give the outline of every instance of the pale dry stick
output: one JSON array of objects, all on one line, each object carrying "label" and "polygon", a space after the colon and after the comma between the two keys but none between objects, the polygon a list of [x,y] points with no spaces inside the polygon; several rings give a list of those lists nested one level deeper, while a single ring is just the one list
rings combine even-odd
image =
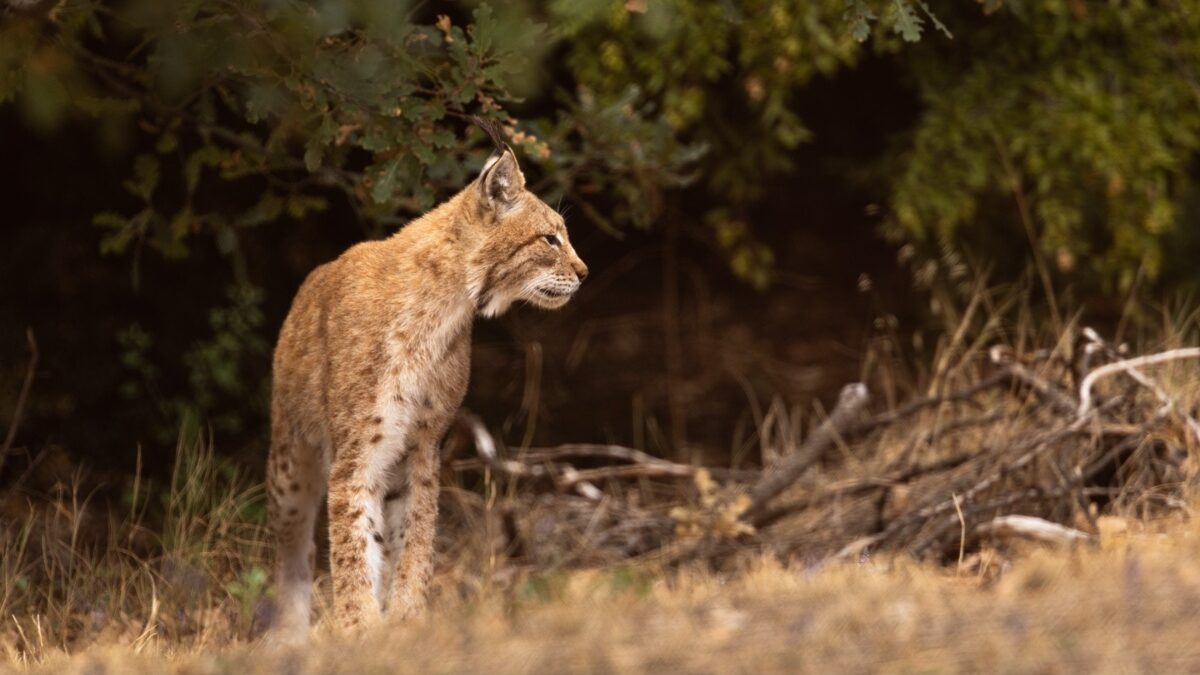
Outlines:
[{"label": "pale dry stick", "polygon": [[763,477],[750,490],[751,505],[741,518],[750,523],[764,510],[767,504],[794,483],[810,466],[818,461],[825,450],[849,429],[854,421],[863,411],[870,399],[867,387],[862,383],[851,383],[842,388],[836,405],[827,419],[809,435],[795,453],[782,459],[771,471],[764,473]]},{"label": "pale dry stick", "polygon": [[[1181,416],[1198,443],[1200,443],[1200,422],[1179,407],[1176,400],[1160,386],[1157,382],[1143,373],[1134,366],[1130,366],[1125,372],[1133,379],[1153,392],[1163,405],[1163,410],[1169,413],[1174,412]],[[1087,347],[1095,346],[1115,354],[1111,348],[1096,331],[1089,327],[1084,327],[1083,332],[1084,336],[1093,343]]]},{"label": "pale dry stick", "polygon": [[553,447],[539,448],[529,448],[523,455],[523,459],[528,462],[537,462],[554,461],[564,456],[579,456],[600,457],[623,460],[635,463],[675,466],[673,462],[657,457],[636,449],[618,445],[606,444],[571,443]]},{"label": "pale dry stick", "polygon": [[33,648],[33,644],[26,635],[23,627],[15,615],[10,615],[10,617],[15,626],[23,644],[25,644],[27,648],[23,652],[23,658],[27,658]]},{"label": "pale dry stick", "polygon": [[957,568],[956,573],[961,574],[965,551],[966,533],[966,521],[962,512],[960,500],[957,494],[953,494],[954,505],[960,524],[960,537]]},{"label": "pale dry stick", "polygon": [[1088,374],[1080,385],[1079,402],[1076,414],[1081,418],[1092,409],[1092,397],[1091,390],[1097,381],[1105,377],[1118,373],[1129,373],[1131,369],[1179,360],[1200,358],[1200,348],[1180,348],[1159,353],[1131,358],[1100,366]]},{"label": "pale dry stick", "polygon": [[1010,515],[997,517],[976,527],[976,533],[996,537],[1021,537],[1054,544],[1071,544],[1092,541],[1092,536],[1079,530],[1033,516],[1021,515]]},{"label": "pale dry stick", "polygon": [[481,420],[473,414],[463,411],[458,415],[471,429],[478,455],[493,469],[505,474],[520,477],[549,478],[559,484],[565,483],[565,487],[571,487],[582,496],[590,500],[597,501],[602,498],[603,492],[590,482],[576,478],[578,472],[569,465],[552,466],[538,465],[529,465],[509,459],[503,459],[498,456],[494,439]]},{"label": "pale dry stick", "polygon": [[157,586],[152,577],[150,577],[152,595],[150,613],[143,629],[133,642],[132,647],[135,654],[140,654],[154,637],[157,635],[157,622],[160,605],[157,593]]},{"label": "pale dry stick", "polygon": [[566,465],[563,470],[563,475],[559,482],[561,486],[574,488],[580,495],[593,501],[600,501],[604,495],[596,486],[582,477],[578,471],[569,465]]},{"label": "pale dry stick", "polygon": [[[631,464],[577,470],[576,475],[586,480],[648,476],[691,477],[702,469],[708,471],[713,477],[721,480],[740,481],[755,480],[763,474],[757,470],[744,470],[719,467],[706,467],[672,462],[629,447],[616,445],[576,443],[547,448],[533,448],[521,455],[521,462],[527,466],[542,464],[561,465],[564,457],[604,458],[627,461]],[[478,467],[482,464],[490,466],[490,462],[479,459],[458,460],[452,465],[458,470]]]},{"label": "pale dry stick", "polygon": [[480,419],[472,413],[460,412],[459,417],[468,425],[472,432],[476,451],[485,464],[495,470],[505,474],[522,477],[545,478],[552,478],[553,474],[549,469],[541,465],[530,466],[514,460],[499,458],[494,439]]},{"label": "pale dry stick", "polygon": [[39,614],[35,614],[33,617],[34,627],[35,627],[38,640],[38,650],[41,655],[46,655],[46,641],[45,632],[42,625],[42,621],[43,615]]},{"label": "pale dry stick", "polygon": [[[701,471],[707,471],[715,478],[722,478],[707,467],[692,465],[683,465],[677,464],[668,466],[649,464],[634,464],[628,465],[602,467],[564,472],[562,483],[567,487],[578,481],[585,480],[596,481],[600,480],[642,477],[670,477],[691,478]],[[743,480],[761,477],[761,473],[756,471],[730,472],[723,473],[726,479],[735,480],[739,478]]]}]

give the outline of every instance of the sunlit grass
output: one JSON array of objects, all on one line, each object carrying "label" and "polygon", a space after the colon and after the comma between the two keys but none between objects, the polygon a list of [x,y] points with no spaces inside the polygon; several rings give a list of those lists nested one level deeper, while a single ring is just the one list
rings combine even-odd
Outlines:
[{"label": "sunlit grass", "polygon": [[51,649],[38,653],[35,672],[488,672],[521,673],[603,671],[738,672],[1179,672],[1200,666],[1200,567],[1200,526],[1179,518],[1143,526],[1131,521],[1107,529],[1098,546],[1073,549],[1032,549],[1013,562],[999,551],[983,551],[974,565],[954,570],[901,560],[878,559],[814,569],[785,567],[764,558],[731,577],[689,568],[671,573],[645,566],[574,572],[529,579],[509,590],[466,601],[442,599],[428,618],[407,625],[386,625],[357,638],[339,636],[326,626],[317,626],[310,645],[279,650],[253,645],[181,647],[159,637],[131,644],[111,640],[70,659]]}]

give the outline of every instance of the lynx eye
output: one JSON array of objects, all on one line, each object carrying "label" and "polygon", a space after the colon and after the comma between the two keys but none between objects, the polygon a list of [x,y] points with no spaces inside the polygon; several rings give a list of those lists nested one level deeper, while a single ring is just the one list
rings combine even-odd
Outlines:
[{"label": "lynx eye", "polygon": [[560,239],[556,235],[552,234],[548,234],[544,236],[545,241],[552,246],[557,247],[561,244]]}]

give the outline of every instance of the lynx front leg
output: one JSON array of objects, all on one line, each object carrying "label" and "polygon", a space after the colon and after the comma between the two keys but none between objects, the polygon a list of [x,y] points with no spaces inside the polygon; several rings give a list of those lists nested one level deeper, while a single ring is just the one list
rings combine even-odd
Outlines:
[{"label": "lynx front leg", "polygon": [[439,476],[440,465],[436,442],[427,438],[421,440],[410,452],[407,469],[407,492],[403,514],[404,526],[401,531],[403,537],[388,605],[389,612],[401,617],[409,617],[419,613],[425,606],[427,589],[433,568],[433,545],[438,508]]},{"label": "lynx front leg", "polygon": [[354,458],[338,456],[332,467],[328,499],[331,573],[333,584],[336,621],[341,627],[350,628],[377,621],[381,614],[381,605],[378,600],[383,560],[383,541],[381,530],[384,525],[382,509],[382,491]]},{"label": "lynx front leg", "polygon": [[402,459],[389,475],[389,489],[384,499],[383,508],[385,524],[384,539],[384,560],[378,597],[386,613],[391,611],[390,601],[393,594],[394,581],[400,558],[405,545],[408,498],[408,491],[406,457]]}]

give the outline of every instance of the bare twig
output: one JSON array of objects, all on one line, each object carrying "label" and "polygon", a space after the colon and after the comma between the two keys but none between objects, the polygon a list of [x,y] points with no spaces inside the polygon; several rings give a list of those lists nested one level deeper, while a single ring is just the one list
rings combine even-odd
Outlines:
[{"label": "bare twig", "polygon": [[1092,408],[1092,400],[1091,389],[1099,379],[1118,373],[1128,373],[1132,370],[1144,366],[1152,365],[1179,360],[1200,358],[1200,348],[1181,348],[1154,354],[1122,360],[1099,367],[1089,373],[1084,379],[1080,386],[1079,401],[1078,409],[1076,414],[1081,417],[1087,413]]},{"label": "bare twig", "polygon": [[[1200,422],[1179,407],[1176,400],[1169,394],[1154,380],[1147,376],[1134,366],[1130,365],[1125,370],[1126,374],[1139,383],[1152,391],[1164,406],[1164,411],[1173,412],[1180,415],[1198,443],[1200,443]],[[1111,348],[1096,331],[1089,327],[1085,327],[1082,334],[1092,343],[1088,347],[1095,346],[1105,350],[1111,355],[1115,355],[1116,351]]]},{"label": "bare twig", "polygon": [[1076,408],[1076,404],[1069,394],[1059,387],[1042,377],[1034,373],[1013,358],[1008,349],[1001,347],[993,347],[989,352],[989,357],[992,362],[1000,366],[1013,380],[1029,387],[1043,401],[1063,413],[1072,413]]},{"label": "bare twig", "polygon": [[27,342],[30,352],[30,359],[22,386],[17,401],[10,426],[3,445],[0,449],[0,475],[2,475],[3,469],[10,453],[19,427],[21,422],[26,403],[31,389],[39,358],[39,351],[33,331],[30,327],[26,333]]},{"label": "bare twig", "polygon": [[[699,466],[672,462],[632,448],[616,445],[576,443],[549,448],[534,448],[521,454],[520,461],[511,460],[512,466],[498,468],[503,472],[523,471],[525,475],[533,477],[538,467],[549,464],[549,473],[538,473],[536,477],[552,476],[554,467],[572,466],[562,460],[567,457],[598,458],[624,460],[631,464],[575,470],[572,475],[583,480],[617,479],[650,476],[691,478],[701,470],[707,471],[714,478],[727,481],[749,481],[761,478],[762,472],[757,470]],[[459,460],[452,465],[459,470],[479,467],[483,465],[496,466],[494,461],[486,459]]]},{"label": "bare twig", "polygon": [[853,383],[843,387],[836,405],[828,419],[809,436],[795,453],[786,457],[772,470],[764,474],[762,478],[750,491],[751,505],[742,518],[751,522],[765,509],[768,502],[776,497],[791,485],[813,464],[818,461],[825,450],[833,444],[836,438],[844,433],[861,413],[869,401],[869,392],[863,383]]},{"label": "bare twig", "polygon": [[718,478],[725,476],[732,480],[762,477],[761,473],[756,471],[737,471],[714,469],[699,466],[670,463],[666,465],[654,464],[636,464],[600,467],[588,469],[580,469],[575,472],[577,480],[590,480],[597,481],[602,480],[641,477],[671,477],[690,478],[694,476],[700,471],[708,471],[713,477]]},{"label": "bare twig", "polygon": [[957,568],[960,573],[961,571],[965,553],[966,533],[967,526],[965,517],[963,515],[959,498],[957,494],[952,495],[956,512],[960,525],[960,537]]},{"label": "bare twig", "polygon": [[459,416],[470,428],[474,438],[477,454],[493,469],[504,474],[519,477],[548,478],[561,485],[572,488],[583,497],[597,502],[604,495],[596,486],[585,480],[579,479],[577,470],[567,464],[551,465],[530,465],[498,456],[494,439],[481,420],[474,414],[461,410]]},{"label": "bare twig", "polygon": [[[574,443],[548,448],[534,448],[522,454],[521,460],[528,463],[556,462],[565,457],[592,457],[627,461],[636,466],[609,467],[593,470],[580,470],[585,474],[589,471],[598,471],[597,475],[604,477],[623,477],[637,475],[652,475],[690,477],[702,469],[707,470],[715,479],[736,481],[753,480],[761,477],[761,471],[698,466],[673,462],[636,449],[618,445]],[[605,475],[607,469],[612,475]]]}]

